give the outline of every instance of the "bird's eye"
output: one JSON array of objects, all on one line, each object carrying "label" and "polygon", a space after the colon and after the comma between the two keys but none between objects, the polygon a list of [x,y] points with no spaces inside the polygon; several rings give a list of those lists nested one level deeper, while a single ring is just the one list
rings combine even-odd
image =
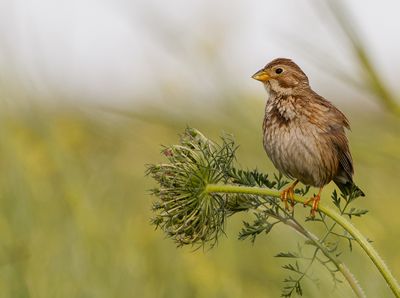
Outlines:
[{"label": "bird's eye", "polygon": [[283,69],[281,68],[277,68],[275,71],[276,74],[279,74],[283,72]]}]

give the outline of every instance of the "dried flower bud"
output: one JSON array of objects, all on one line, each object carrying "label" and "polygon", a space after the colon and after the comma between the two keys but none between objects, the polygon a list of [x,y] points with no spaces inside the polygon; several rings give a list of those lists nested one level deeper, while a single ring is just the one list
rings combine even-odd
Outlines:
[{"label": "dried flower bud", "polygon": [[226,182],[231,169],[236,147],[230,138],[223,138],[223,145],[218,145],[205,137],[195,129],[187,128],[181,137],[180,144],[163,149],[163,155],[168,159],[168,163],[148,166],[148,173],[157,181],[159,187],[151,192],[159,199],[153,206],[153,210],[156,214],[152,221],[153,224],[159,227],[180,246],[189,244],[194,245],[209,243],[214,245],[223,229],[226,216],[226,210],[225,206],[227,198],[225,194],[208,193],[204,191],[207,184],[222,182]]}]

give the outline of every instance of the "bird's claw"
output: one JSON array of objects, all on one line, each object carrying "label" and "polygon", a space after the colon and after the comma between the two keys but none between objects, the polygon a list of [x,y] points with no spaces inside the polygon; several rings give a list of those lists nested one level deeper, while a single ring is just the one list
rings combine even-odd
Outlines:
[{"label": "bird's claw", "polygon": [[308,205],[312,202],[310,213],[310,217],[313,218],[315,218],[316,212],[317,212],[320,199],[320,194],[316,195],[314,195],[314,196],[305,201],[303,205],[304,207]]},{"label": "bird's claw", "polygon": [[[280,196],[280,199],[284,202],[286,211],[287,210],[289,210],[293,209],[294,205],[294,189],[292,186],[288,188],[283,190]],[[291,209],[289,206],[288,201],[290,203]]]}]

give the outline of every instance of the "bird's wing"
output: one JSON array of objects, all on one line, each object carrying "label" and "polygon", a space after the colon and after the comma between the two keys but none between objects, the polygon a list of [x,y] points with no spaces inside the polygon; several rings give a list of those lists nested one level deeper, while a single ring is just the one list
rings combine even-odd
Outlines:
[{"label": "bird's wing", "polygon": [[347,138],[345,132],[345,128],[350,129],[349,121],[344,114],[328,101],[319,96],[312,102],[316,118],[313,122],[319,127],[322,133],[328,135],[338,154],[339,162],[347,177],[346,178],[351,181],[354,171],[351,153],[350,152]]}]

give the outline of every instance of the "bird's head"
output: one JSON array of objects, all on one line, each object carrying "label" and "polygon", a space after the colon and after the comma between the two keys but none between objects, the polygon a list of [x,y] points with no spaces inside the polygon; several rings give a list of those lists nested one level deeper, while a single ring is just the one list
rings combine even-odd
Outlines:
[{"label": "bird's head", "polygon": [[284,58],[277,58],[269,63],[263,68],[254,74],[252,78],[262,82],[268,90],[274,92],[278,94],[285,94],[289,95],[292,94],[299,88],[303,89],[308,87],[309,83],[308,79],[306,75],[297,64],[295,64],[292,60]]}]

